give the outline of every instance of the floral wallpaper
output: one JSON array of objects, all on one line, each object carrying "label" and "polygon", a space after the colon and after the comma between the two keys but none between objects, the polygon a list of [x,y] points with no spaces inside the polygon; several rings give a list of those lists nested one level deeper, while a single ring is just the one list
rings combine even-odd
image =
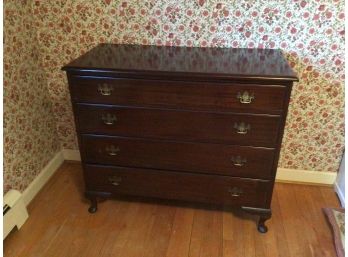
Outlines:
[{"label": "floral wallpaper", "polygon": [[279,166],[285,168],[337,172],[344,145],[344,15],[344,0],[323,1],[319,0],[273,0],[212,1],[204,0],[71,0],[56,0],[54,1],[31,1],[31,12],[32,28],[37,40],[35,47],[43,73],[40,81],[47,82],[48,89],[55,119],[59,141],[64,149],[77,149],[77,143],[66,76],[61,67],[98,44],[106,42],[116,43],[219,47],[274,48],[282,49],[290,63],[299,76],[300,82],[294,85],[282,148]]},{"label": "floral wallpaper", "polygon": [[5,194],[10,188],[23,191],[53,157],[56,152],[61,148],[58,140],[51,101],[47,93],[47,80],[44,74],[40,71],[38,63],[39,50],[37,46],[37,39],[35,33],[31,28],[33,25],[31,6],[29,2],[21,1],[5,1],[4,6],[4,98],[4,179],[4,190]]},{"label": "floral wallpaper", "polygon": [[279,1],[260,0],[230,1],[183,0],[117,1],[107,0],[101,1],[71,0],[69,1],[36,1],[33,6],[39,43],[42,52],[41,61],[45,68],[58,125],[58,132],[64,148],[77,149],[67,85],[64,72],[60,71],[60,67],[101,42],[168,45],[178,45],[210,47],[242,47],[279,48],[283,50],[291,64],[298,73],[301,81],[294,86],[279,166],[286,168],[326,171],[337,171],[343,148],[344,126],[343,100],[344,70],[344,1],[307,1],[289,0]]}]

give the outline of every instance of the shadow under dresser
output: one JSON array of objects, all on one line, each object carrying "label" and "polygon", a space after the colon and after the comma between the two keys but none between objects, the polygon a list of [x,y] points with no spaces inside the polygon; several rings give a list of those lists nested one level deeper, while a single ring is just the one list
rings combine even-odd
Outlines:
[{"label": "shadow under dresser", "polygon": [[271,199],[292,85],[298,80],[280,50],[262,49],[203,48],[101,44],[62,68],[67,72],[84,174],[86,195],[91,201],[90,213],[97,211],[97,197],[105,198],[121,195],[133,195],[228,205],[233,205],[260,216],[258,227],[259,232],[267,232],[265,221],[271,217]]}]

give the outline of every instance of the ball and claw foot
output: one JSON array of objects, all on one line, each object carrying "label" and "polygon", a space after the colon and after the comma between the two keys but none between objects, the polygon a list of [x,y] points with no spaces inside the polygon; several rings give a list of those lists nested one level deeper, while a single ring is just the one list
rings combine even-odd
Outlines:
[{"label": "ball and claw foot", "polygon": [[267,226],[263,223],[259,223],[258,226],[258,231],[261,233],[266,233],[268,230]]},{"label": "ball and claw foot", "polygon": [[91,213],[91,214],[96,212],[97,210],[97,198],[93,196],[89,196],[91,197],[88,197],[91,203],[90,208],[89,206],[88,212]]},{"label": "ball and claw foot", "polygon": [[244,207],[242,205],[242,210],[252,214],[260,216],[257,224],[257,230],[261,233],[266,233],[268,230],[267,226],[265,224],[266,221],[272,217],[271,209],[264,208],[260,208]]},{"label": "ball and claw foot", "polygon": [[90,206],[88,210],[89,213],[95,213],[97,211],[97,207],[95,206]]},{"label": "ball and claw foot", "polygon": [[269,216],[265,216],[263,217],[261,216],[259,220],[258,225],[257,227],[259,232],[262,233],[266,233],[268,230],[267,226],[265,225],[265,221],[270,218],[270,214]]}]

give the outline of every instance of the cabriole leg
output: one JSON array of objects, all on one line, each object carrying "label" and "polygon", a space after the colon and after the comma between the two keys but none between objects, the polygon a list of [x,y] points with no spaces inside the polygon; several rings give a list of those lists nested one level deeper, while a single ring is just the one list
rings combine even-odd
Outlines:
[{"label": "cabriole leg", "polygon": [[265,224],[266,220],[270,219],[271,217],[271,209],[257,208],[250,207],[246,207],[242,206],[241,209],[249,213],[260,216],[259,217],[259,220],[257,226],[258,231],[261,233],[266,233],[268,230],[267,226]]},{"label": "cabriole leg", "polygon": [[266,233],[268,230],[267,226],[265,224],[266,220],[270,219],[271,218],[271,214],[267,214],[269,215],[260,215],[260,217],[258,223],[258,231],[261,233]]},{"label": "cabriole leg", "polygon": [[96,196],[93,196],[89,195],[86,197],[90,200],[91,204],[88,210],[90,214],[91,213],[95,213],[97,210],[97,200]]}]

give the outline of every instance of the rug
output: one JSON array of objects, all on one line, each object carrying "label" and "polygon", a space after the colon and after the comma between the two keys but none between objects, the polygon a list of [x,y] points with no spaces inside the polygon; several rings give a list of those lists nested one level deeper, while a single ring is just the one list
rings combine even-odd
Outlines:
[{"label": "rug", "polygon": [[327,217],[332,229],[334,238],[335,246],[337,254],[338,257],[344,257],[345,255],[345,250],[344,246],[345,240],[345,209],[339,208],[324,208],[323,210]]}]

